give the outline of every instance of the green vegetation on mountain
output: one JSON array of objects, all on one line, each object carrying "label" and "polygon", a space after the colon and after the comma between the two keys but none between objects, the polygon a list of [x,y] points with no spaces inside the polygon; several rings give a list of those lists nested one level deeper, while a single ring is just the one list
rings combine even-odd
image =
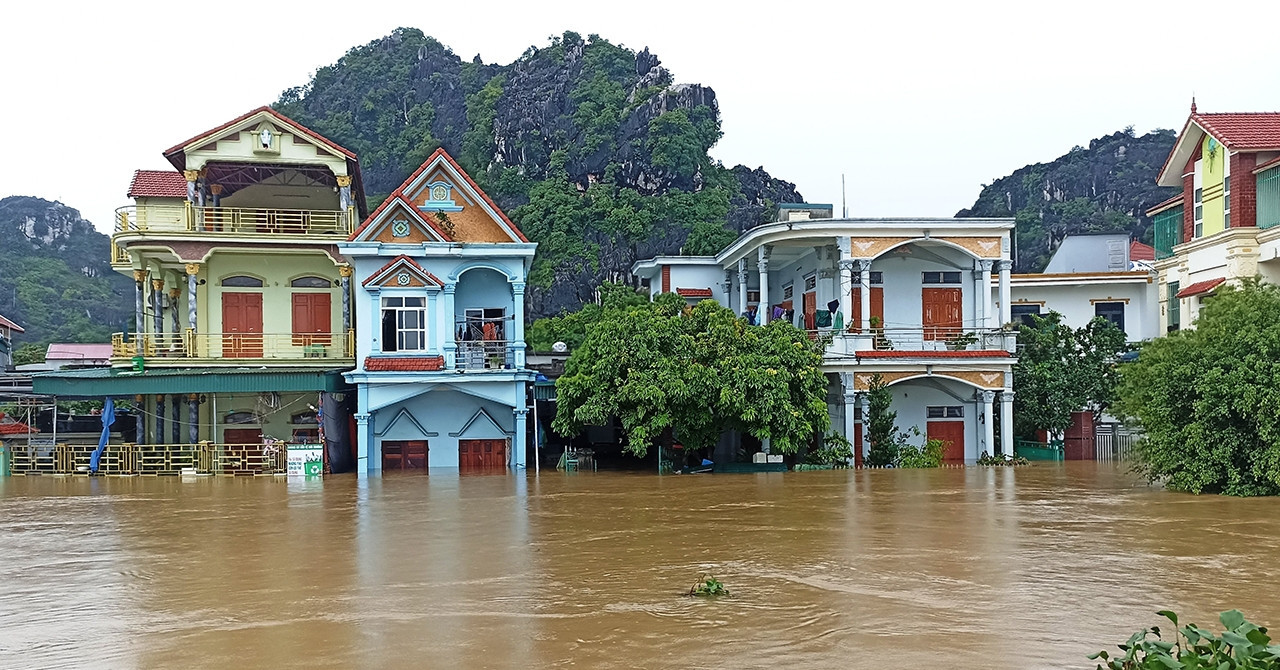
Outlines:
[{"label": "green vegetation on mountain", "polygon": [[132,313],[132,282],[111,269],[109,263],[109,239],[99,232],[74,209],[62,204],[32,197],[13,196],[0,199],[0,282],[0,313],[22,326],[26,332],[15,336],[15,345],[42,345],[52,342],[107,342],[112,332],[121,330]]},{"label": "green vegetation on mountain", "polygon": [[1078,146],[1052,162],[1025,166],[983,188],[974,206],[956,213],[961,217],[1016,217],[1015,272],[1040,272],[1062,239],[1069,235],[1085,233],[1128,233],[1134,238],[1149,244],[1152,240],[1152,220],[1144,213],[1147,209],[1177,194],[1178,189],[1157,186],[1154,179],[1177,138],[1172,130],[1156,130],[1139,137],[1130,128],[1090,141],[1088,148]]},{"label": "green vegetation on mountain", "polygon": [[628,268],[637,260],[657,254],[713,254],[743,230],[771,218],[776,202],[803,200],[792,184],[772,178],[761,169],[726,168],[707,155],[722,135],[715,91],[702,85],[678,85],[648,50],[636,52],[593,35],[586,38],[569,31],[542,47],[531,47],[510,65],[484,64],[478,57],[466,63],[439,42],[414,29],[405,28],[350,51],[336,63],[319,69],[309,84],[285,91],[275,107],[360,154],[371,207],[394,188],[436,147],[444,146],[538,245],[527,301],[531,317],[548,316],[575,310],[595,299],[595,288],[605,282],[632,282]]}]

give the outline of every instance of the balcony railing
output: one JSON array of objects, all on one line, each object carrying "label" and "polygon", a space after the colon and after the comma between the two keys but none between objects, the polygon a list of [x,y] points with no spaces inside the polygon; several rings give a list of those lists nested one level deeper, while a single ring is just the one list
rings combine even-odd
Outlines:
[{"label": "balcony railing", "polygon": [[512,341],[500,340],[483,340],[479,341],[463,341],[457,342],[456,362],[456,369],[475,370],[490,369],[490,370],[514,368],[514,349]]},{"label": "balcony railing", "polygon": [[332,334],[259,333],[202,333],[189,330],[182,333],[136,334],[115,333],[112,337],[112,355],[116,358],[131,358],[139,355],[151,359],[274,359],[285,360],[348,359],[354,357],[355,347],[354,330]]},{"label": "balcony railing", "polygon": [[[286,472],[286,453],[284,445],[246,444],[219,444],[203,442],[194,444],[108,444],[99,461],[99,472],[103,474],[126,475],[178,475],[188,472],[223,475],[266,475]],[[96,444],[12,445],[11,475],[70,474],[88,472],[92,453],[97,448]]]},{"label": "balcony railing", "polygon": [[350,233],[350,222],[346,212],[334,210],[312,210],[184,206],[180,205],[121,206],[116,212],[116,232],[138,231],[191,232],[238,235],[251,234],[296,235],[346,235]]},{"label": "balcony railing", "polygon": [[963,329],[929,327],[925,328],[876,328],[867,333],[846,333],[833,339],[826,350],[831,354],[847,355],[865,351],[983,351],[1015,353],[1017,332],[1000,329]]}]

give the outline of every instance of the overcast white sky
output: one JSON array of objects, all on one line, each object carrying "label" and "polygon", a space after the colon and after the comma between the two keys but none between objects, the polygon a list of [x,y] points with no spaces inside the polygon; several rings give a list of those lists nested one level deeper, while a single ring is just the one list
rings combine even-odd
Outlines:
[{"label": "overcast white sky", "polygon": [[981,185],[1028,163],[1051,160],[1074,146],[1133,124],[1139,133],[1158,127],[1181,128],[1194,90],[1201,111],[1271,111],[1280,109],[1280,79],[1275,31],[1280,11],[1275,1],[1230,3],[1228,20],[1190,18],[1222,3],[1095,1],[1019,2],[685,2],[496,1],[447,3],[368,0],[339,2],[10,2],[0,13],[0,114],[8,155],[0,164],[0,195],[31,195],[64,201],[107,232],[135,168],[168,168],[161,150],[275,98],[282,89],[305,83],[315,69],[401,25],[422,28],[467,60],[479,53],[485,62],[509,63],[525,50],[567,30],[597,34],[637,50],[648,45],[679,81],[713,86],[721,104],[724,138],[712,153],[727,165],[764,166],[772,175],[795,182],[808,201],[840,204],[841,173],[846,175],[851,216],[950,215],[973,202]]}]

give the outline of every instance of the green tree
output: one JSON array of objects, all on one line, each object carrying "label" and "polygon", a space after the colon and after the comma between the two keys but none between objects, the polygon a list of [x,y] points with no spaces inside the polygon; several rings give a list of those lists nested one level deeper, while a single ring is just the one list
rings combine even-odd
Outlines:
[{"label": "green tree", "polygon": [[604,425],[617,416],[628,438],[624,450],[641,457],[655,440],[676,438],[690,448],[712,447],[724,430],[735,429],[772,442],[774,451],[791,454],[827,429],[826,379],[821,370],[821,351],[806,335],[789,324],[778,322],[765,327],[752,327],[713,301],[704,301],[690,309],[680,297],[666,293],[646,305],[604,311],[600,320],[588,328],[586,339],[567,361],[566,374],[557,381],[558,411],[552,427],[562,435],[574,435],[587,425]]},{"label": "green tree", "polygon": [[18,347],[13,353],[13,365],[23,365],[37,363],[43,363],[45,359],[46,348],[37,344],[31,343],[25,343]]},{"label": "green tree", "polygon": [[526,341],[531,349],[537,351],[549,351],[555,342],[564,342],[571,352],[576,351],[586,338],[588,329],[602,318],[606,312],[643,305],[649,302],[648,295],[624,284],[604,283],[597,291],[598,298],[597,302],[586,304],[578,311],[535,320],[530,326],[526,335]]},{"label": "green tree", "polygon": [[880,375],[876,374],[871,379],[868,395],[867,435],[869,446],[866,464],[873,466],[888,466],[897,463],[900,440],[896,425],[896,412],[892,410],[893,395],[887,384]]},{"label": "green tree", "polygon": [[1054,433],[1064,432],[1070,425],[1072,412],[1090,409],[1096,412],[1105,411],[1112,403],[1118,378],[1115,367],[1116,357],[1127,349],[1124,333],[1104,319],[1096,318],[1080,329],[1074,329],[1062,322],[1062,314],[1051,312],[1043,317],[1033,317],[1035,326],[1021,326],[1018,338],[1019,347],[1018,362],[1014,365],[1015,433],[1026,436],[1044,430]]},{"label": "green tree", "polygon": [[1120,414],[1141,424],[1147,436],[1135,447],[1140,468],[1152,481],[1161,481],[1174,490],[1242,495],[1280,495],[1280,287],[1251,280],[1239,288],[1225,287],[1205,303],[1194,330],[1183,330],[1144,344],[1137,361],[1122,365],[1116,407]]}]

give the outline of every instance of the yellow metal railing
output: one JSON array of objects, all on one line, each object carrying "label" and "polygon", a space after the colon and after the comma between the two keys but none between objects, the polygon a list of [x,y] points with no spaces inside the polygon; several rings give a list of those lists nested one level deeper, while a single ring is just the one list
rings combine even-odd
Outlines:
[{"label": "yellow metal railing", "polygon": [[353,329],[343,333],[321,334],[269,333],[199,333],[189,329],[181,333],[139,334],[114,333],[112,337],[112,357],[130,358],[140,354],[149,358],[269,359],[300,360],[315,359],[354,358],[355,338]]},{"label": "yellow metal railing", "polygon": [[116,210],[116,232],[143,231],[176,231],[233,234],[281,234],[288,235],[349,234],[351,217],[346,212],[338,210],[310,210],[259,208],[199,207],[187,203],[186,205],[154,205],[122,207]]},{"label": "yellow metal railing", "polygon": [[[221,444],[203,442],[194,444],[108,444],[100,458],[98,473],[112,475],[177,475],[187,472],[221,475],[268,475],[286,472],[286,453],[283,445],[249,444]],[[59,444],[54,445],[8,446],[12,456],[11,474],[15,476],[50,474],[66,474],[87,473],[96,444]]]}]

